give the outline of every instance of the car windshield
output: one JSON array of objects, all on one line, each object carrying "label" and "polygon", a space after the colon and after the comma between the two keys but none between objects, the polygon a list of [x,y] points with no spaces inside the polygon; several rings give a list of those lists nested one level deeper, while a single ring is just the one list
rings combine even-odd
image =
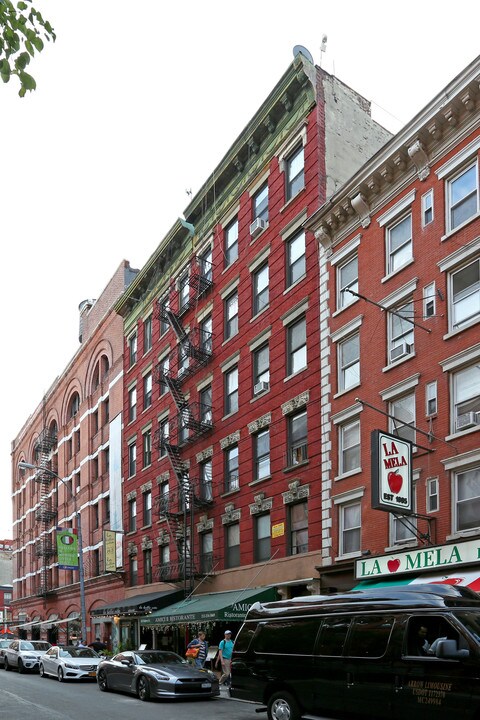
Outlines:
[{"label": "car windshield", "polygon": [[185,660],[175,653],[171,652],[153,651],[143,651],[135,654],[135,662],[137,665],[150,664],[186,664]]},{"label": "car windshield", "polygon": [[19,648],[21,650],[33,650],[35,649],[33,643],[28,641],[24,641],[20,643]]},{"label": "car windshield", "polygon": [[95,653],[92,649],[88,648],[81,648],[72,646],[74,647],[65,647],[60,650],[60,657],[79,658],[95,658],[99,656]]},{"label": "car windshield", "polygon": [[480,641],[480,613],[472,611],[456,611],[456,616],[467,628],[477,641]]},{"label": "car windshield", "polygon": [[39,651],[47,650],[51,647],[50,643],[41,641],[32,641],[31,643],[27,643],[31,646],[26,649],[31,649]]}]

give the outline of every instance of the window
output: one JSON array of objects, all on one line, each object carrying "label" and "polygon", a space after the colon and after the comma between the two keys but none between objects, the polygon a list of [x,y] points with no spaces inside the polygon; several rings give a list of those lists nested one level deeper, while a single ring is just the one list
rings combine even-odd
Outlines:
[{"label": "window", "polygon": [[144,320],[143,329],[144,350],[144,354],[148,352],[152,347],[152,316],[150,316]]},{"label": "window", "polygon": [[148,548],[143,551],[144,582],[144,584],[148,584],[152,583],[152,550]]},{"label": "window", "polygon": [[152,494],[150,490],[143,493],[143,526],[150,526],[152,523]]},{"label": "window", "polygon": [[100,551],[98,548],[94,550],[93,551],[92,567],[91,571],[94,577],[98,577],[100,574]]},{"label": "window", "polygon": [[288,288],[295,283],[306,274],[306,255],[305,232],[301,232],[286,242],[287,262],[287,275],[286,282]]},{"label": "window", "polygon": [[342,475],[361,469],[361,445],[360,420],[357,419],[351,422],[340,425],[338,429],[339,437],[339,474]]},{"label": "window", "polygon": [[257,314],[269,305],[269,268],[267,263],[253,273],[253,315]]},{"label": "window", "polygon": [[478,212],[478,171],[477,162],[475,162],[463,170],[447,182],[447,201],[449,224],[449,230],[451,231],[466,222]]},{"label": "window", "polygon": [[212,318],[209,314],[200,324],[200,347],[203,352],[210,355],[212,352]]},{"label": "window", "polygon": [[135,442],[128,445],[128,474],[130,478],[136,474],[136,446]]},{"label": "window", "polygon": [[239,489],[239,453],[237,445],[233,445],[224,451],[225,461],[225,492]]},{"label": "window", "polygon": [[407,441],[415,442],[415,396],[413,392],[391,402],[389,408],[389,415],[392,416],[389,420],[390,430],[391,433]]},{"label": "window", "polygon": [[450,278],[450,323],[453,330],[460,328],[464,325],[480,318],[480,259],[478,259],[452,274]]},{"label": "window", "polygon": [[343,341],[338,343],[338,364],[339,386],[339,391],[344,391],[356,386],[360,383],[360,338],[358,332]]},{"label": "window", "polygon": [[136,387],[132,387],[128,392],[129,414],[129,422],[133,422],[136,418],[136,412],[137,394]]},{"label": "window", "polygon": [[170,546],[167,544],[160,547],[160,563],[161,567],[166,567],[169,565],[170,561]]},{"label": "window", "polygon": [[150,372],[144,376],[143,381],[143,398],[144,410],[151,406],[152,402],[152,387],[153,389],[152,380],[152,373]]},{"label": "window", "polygon": [[431,189],[421,197],[422,225],[423,227],[432,222],[434,218],[433,193],[433,189]]},{"label": "window", "polygon": [[337,280],[337,309],[341,309],[351,304],[357,300],[356,296],[347,291],[351,290],[358,293],[358,256],[356,255],[341,265],[337,266],[336,274]]},{"label": "window", "polygon": [[226,545],[225,560],[226,569],[240,566],[240,530],[239,523],[234,523],[225,527],[225,541]]},{"label": "window", "polygon": [[413,302],[411,301],[401,307],[396,309],[394,313],[390,312],[388,316],[389,320],[389,361],[394,362],[413,353],[414,351],[414,327],[410,321],[414,315]]},{"label": "window", "polygon": [[390,545],[396,545],[406,543],[415,540],[417,536],[416,532],[417,524],[416,518],[413,515],[408,517],[399,515],[389,514],[390,522]]},{"label": "window", "polygon": [[178,366],[177,377],[180,378],[187,373],[190,363],[190,343],[187,337],[180,341],[177,347],[178,361]]},{"label": "window", "polygon": [[199,397],[199,406],[200,404],[199,413],[200,419],[203,424],[208,426],[212,426],[212,389],[210,385],[201,390]]},{"label": "window", "polygon": [[92,432],[94,435],[98,432],[99,428],[99,415],[98,410],[97,410],[92,413]]},{"label": "window", "polygon": [[233,263],[238,257],[238,220],[236,219],[226,227],[224,232],[225,250],[225,267],[227,267]]},{"label": "window", "polygon": [[168,391],[168,386],[165,378],[168,377],[170,365],[169,364],[169,356],[167,355],[159,361],[159,370],[160,388],[159,392],[161,396],[165,395]]},{"label": "window", "polygon": [[136,532],[136,521],[137,509],[136,500],[137,499],[133,498],[128,501],[128,532]]},{"label": "window", "polygon": [[130,586],[134,586],[137,585],[138,579],[138,564],[136,556],[130,556],[129,563],[129,570]]},{"label": "window", "polygon": [[341,556],[359,552],[361,548],[361,538],[360,534],[361,528],[361,502],[352,502],[339,506],[339,527],[340,531],[339,544],[339,553]]},{"label": "window", "polygon": [[428,416],[433,415],[437,413],[437,381],[433,381],[426,384],[425,388],[426,410],[426,415]]},{"label": "window", "polygon": [[109,421],[109,399],[107,398],[103,404],[104,410],[104,424],[107,424]]},{"label": "window", "polygon": [[253,354],[253,375],[254,395],[269,389],[269,382],[270,378],[269,369],[269,345],[265,344],[255,350]]},{"label": "window", "polygon": [[304,150],[303,145],[299,145],[286,159],[286,200],[288,201],[300,192],[304,187]]},{"label": "window", "polygon": [[270,541],[271,531],[270,514],[264,514],[262,515],[254,516],[254,562],[262,562],[270,559],[271,551],[271,545]]},{"label": "window", "polygon": [[289,505],[288,509],[289,523],[289,554],[294,555],[308,552],[308,503],[306,501]]},{"label": "window", "polygon": [[480,365],[476,364],[459,371],[453,375],[453,393],[455,430],[461,431],[471,427],[480,426]]},{"label": "window", "polygon": [[211,572],[213,568],[213,532],[205,532],[200,534],[200,570],[203,574],[207,574]]},{"label": "window", "polygon": [[457,473],[455,477],[456,501],[456,531],[463,531],[480,527],[480,468],[475,468]]},{"label": "window", "polygon": [[107,523],[106,524],[110,522],[110,498],[105,496],[104,501],[104,523]]},{"label": "window", "polygon": [[225,372],[225,406],[224,411],[226,415],[236,412],[238,409],[238,367],[236,366]]},{"label": "window", "polygon": [[253,197],[253,220],[260,219],[268,222],[269,217],[268,206],[268,185],[266,182],[255,194]]},{"label": "window", "polygon": [[98,503],[95,503],[92,507],[92,529],[98,529],[99,525],[99,507]]},{"label": "window", "polygon": [[301,412],[287,418],[288,428],[288,466],[293,466],[306,461],[308,457],[307,450],[307,412]]},{"label": "window", "polygon": [[434,282],[424,287],[423,292],[423,315],[424,319],[435,316],[436,308],[436,293],[435,284]]},{"label": "window", "polygon": [[179,300],[178,298],[179,306],[179,311],[182,312],[188,308],[189,304],[189,297],[190,291],[189,280],[189,276],[187,272],[180,277],[179,282]]},{"label": "window", "polygon": [[387,228],[387,254],[388,260],[387,273],[395,272],[412,258],[412,217],[410,214],[398,221],[393,225]]},{"label": "window", "polygon": [[428,478],[427,481],[426,504],[426,508],[428,513],[437,512],[439,509],[439,490],[438,477]]},{"label": "window", "polygon": [[164,418],[166,419],[161,420],[159,424],[160,453],[160,457],[163,457],[167,455],[166,445],[169,441],[169,422],[168,418]]},{"label": "window", "polygon": [[344,647],[351,620],[347,617],[327,617],[322,624],[318,642],[318,654],[325,656],[342,656]]},{"label": "window", "polygon": [[198,257],[199,268],[200,274],[200,294],[203,289],[210,286],[213,278],[212,252],[212,248],[208,246]]},{"label": "window", "polygon": [[258,433],[253,436],[254,450],[254,480],[262,480],[270,476],[270,435],[269,428]]},{"label": "window", "polygon": [[80,406],[80,399],[79,395],[76,391],[70,400],[68,417],[70,419],[74,418],[77,414],[79,410]]},{"label": "window", "polygon": [[379,658],[383,657],[386,653],[390,636],[394,623],[394,617],[378,616],[369,615],[364,617],[357,617],[353,619],[349,635],[347,654],[351,657]]},{"label": "window", "polygon": [[225,299],[225,340],[230,338],[238,333],[238,294],[236,291]]},{"label": "window", "polygon": [[129,337],[128,341],[129,353],[129,361],[130,367],[136,363],[137,359],[137,337],[136,333]]},{"label": "window", "polygon": [[97,480],[99,476],[99,462],[98,457],[96,457],[91,460],[91,476],[93,480]]},{"label": "window", "polygon": [[307,365],[307,353],[306,330],[306,319],[303,317],[287,327],[287,374],[292,375],[304,369]]},{"label": "window", "polygon": [[212,460],[210,459],[199,464],[200,488],[200,496],[201,500],[210,502],[213,498],[212,485]]},{"label": "window", "polygon": [[169,327],[168,315],[169,307],[169,297],[164,297],[159,301],[160,309],[160,336],[164,335],[168,331]]},{"label": "window", "polygon": [[152,459],[152,440],[151,429],[143,433],[143,468],[147,467],[151,465]]}]

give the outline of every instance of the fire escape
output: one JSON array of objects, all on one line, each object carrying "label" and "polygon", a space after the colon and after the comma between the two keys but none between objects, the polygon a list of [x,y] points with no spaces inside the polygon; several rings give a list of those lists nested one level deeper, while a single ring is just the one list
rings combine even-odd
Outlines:
[{"label": "fire escape", "polygon": [[168,490],[157,499],[156,507],[159,518],[165,521],[168,533],[177,551],[178,562],[171,562],[166,565],[160,565],[157,571],[157,579],[172,582],[183,582],[186,591],[193,589],[193,580],[199,573],[199,564],[193,549],[195,509],[209,506],[212,501],[211,481],[206,483],[190,477],[188,465],[182,457],[187,446],[212,430],[213,422],[211,402],[189,402],[183,390],[184,383],[212,360],[212,333],[198,326],[185,331],[181,318],[212,288],[212,265],[201,258],[195,258],[190,267],[189,272],[182,275],[177,289],[171,292],[168,303],[159,303],[158,314],[161,322],[170,324],[179,342],[171,352],[166,363],[158,364],[154,378],[169,389],[177,411],[176,416],[169,418],[168,432],[157,431],[156,441],[161,452],[167,454],[175,475],[175,487],[170,482]]},{"label": "fire escape", "polygon": [[53,498],[50,490],[52,475],[47,471],[51,469],[51,453],[57,443],[57,436],[44,428],[37,439],[34,449],[37,464],[41,469],[36,471],[35,479],[40,487],[40,500],[35,511],[35,518],[38,523],[39,531],[35,546],[35,554],[41,561],[41,565],[36,586],[36,596],[45,596],[53,590],[49,578],[49,566],[51,559],[56,553],[54,541],[54,536],[51,531],[53,521],[56,519],[57,513]]}]

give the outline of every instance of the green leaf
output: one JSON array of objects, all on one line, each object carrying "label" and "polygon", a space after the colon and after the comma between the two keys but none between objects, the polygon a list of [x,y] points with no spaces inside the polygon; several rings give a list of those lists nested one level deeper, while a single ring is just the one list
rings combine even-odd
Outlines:
[{"label": "green leaf", "polygon": [[34,78],[30,75],[23,71],[19,71],[19,78],[21,82],[23,87],[27,90],[34,90],[36,87],[36,82]]},{"label": "green leaf", "polygon": [[0,73],[0,76],[2,80],[4,83],[8,83],[10,79],[10,74],[6,74]]},{"label": "green leaf", "polygon": [[27,52],[23,52],[16,58],[15,62],[15,66],[17,70],[24,70],[27,65],[28,65],[30,61],[30,57],[28,53]]},{"label": "green leaf", "polygon": [[17,3],[17,8],[21,11],[27,10],[28,8],[28,4],[22,1]]},{"label": "green leaf", "polygon": [[42,51],[44,47],[44,44],[41,38],[37,36],[35,36],[35,39],[32,39],[32,42],[35,47],[38,51]]},{"label": "green leaf", "polygon": [[31,56],[34,56],[35,51],[30,41],[27,40],[25,43],[25,47],[28,52]]},{"label": "green leaf", "polygon": [[22,86],[19,91],[19,93],[18,93],[20,97],[24,97],[26,93],[26,91],[24,87]]}]

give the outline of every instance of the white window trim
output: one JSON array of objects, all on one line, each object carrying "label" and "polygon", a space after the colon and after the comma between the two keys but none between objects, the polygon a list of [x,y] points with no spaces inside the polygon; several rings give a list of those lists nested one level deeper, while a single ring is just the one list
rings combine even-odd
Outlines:
[{"label": "white window trim", "polygon": [[339,424],[337,432],[338,443],[337,454],[338,468],[340,471],[341,457],[345,449],[340,442],[340,433],[343,426],[352,425],[358,422],[359,424],[359,436],[360,458],[360,463],[357,468],[340,473],[334,477],[334,482],[339,481],[362,472],[361,457],[361,450],[362,446],[361,437],[361,426],[360,415],[349,420]]},{"label": "white window trim", "polygon": [[265,263],[269,256],[271,247],[268,244],[250,264],[249,264],[248,268],[251,273],[255,272],[259,267]]},{"label": "white window trim", "polygon": [[281,172],[285,172],[286,159],[300,142],[301,141],[303,147],[305,147],[307,143],[307,125],[306,121],[302,121],[302,126],[296,130],[294,135],[289,139],[286,142],[277,153],[277,157],[280,169]]},{"label": "white window trim", "polygon": [[360,315],[355,318],[331,334],[331,341],[336,342],[341,341],[349,335],[353,334],[361,327],[363,320],[364,315]]},{"label": "white window trim", "polygon": [[480,464],[480,449],[476,449],[441,460],[440,461],[443,465],[446,471],[467,470]]},{"label": "white window trim", "polygon": [[[423,287],[422,295],[423,313],[423,320],[428,320],[433,317],[435,317],[436,311],[436,298],[437,300],[436,284],[434,280]],[[433,315],[426,315],[426,307],[429,302],[433,302],[433,307],[434,311]],[[433,288],[433,297],[427,295],[427,291],[429,288]]]},{"label": "white window trim", "polygon": [[238,288],[240,280],[240,276],[237,276],[228,283],[219,293],[221,299],[224,300]]},{"label": "white window trim", "polygon": [[350,502],[355,500],[360,499],[364,496],[365,492],[365,486],[352,490],[346,491],[337,495],[333,496],[334,505],[346,504]]},{"label": "white window trim", "polygon": [[252,198],[264,184],[266,184],[270,175],[270,170],[267,170],[260,176],[257,179],[250,187],[248,190],[249,197]]},{"label": "white window trim", "polygon": [[390,401],[391,399],[395,399],[409,393],[413,389],[419,384],[420,373],[416,373],[408,378],[389,387],[379,392],[380,395],[383,401]]},{"label": "white window trim", "polygon": [[401,199],[387,211],[376,219],[380,227],[384,227],[388,224],[398,216],[407,208],[411,206],[415,200],[416,190],[414,189],[409,193]]},{"label": "white window trim", "polygon": [[476,138],[464,148],[436,170],[435,172],[438,178],[441,179],[451,174],[465,162],[466,163],[469,159],[474,160],[476,154],[480,148],[480,137]]},{"label": "white window trim", "polygon": [[286,327],[291,324],[307,311],[309,306],[308,298],[299,302],[297,306],[291,309],[284,315],[281,318],[283,326]]},{"label": "white window trim", "polygon": [[223,232],[224,232],[231,223],[238,215],[240,211],[240,204],[238,204],[224,216],[219,223],[221,227]]},{"label": "white window trim", "polygon": [[250,352],[254,352],[258,348],[267,342],[268,342],[271,336],[271,327],[267,327],[263,332],[248,343],[249,348]]},{"label": "white window trim", "polygon": [[[422,228],[424,228],[431,224],[435,220],[434,199],[434,195],[433,188],[431,188],[421,196],[421,224]],[[427,223],[425,223],[425,210],[426,212],[425,202],[426,198],[431,196],[432,202],[431,201],[432,219]]]},{"label": "white window trim", "polygon": [[416,290],[419,278],[415,277],[410,281],[387,296],[378,302],[380,305],[388,309],[393,308],[409,298],[414,292]]},{"label": "white window trim", "polygon": [[480,343],[479,343],[441,361],[439,363],[442,368],[443,372],[449,372],[458,368],[471,364],[480,358]]},{"label": "white window trim", "polygon": [[437,265],[441,272],[446,272],[461,266],[463,263],[472,258],[480,252],[480,237],[477,237],[466,245],[455,251],[437,263]]},{"label": "white window trim", "polygon": [[478,467],[478,463],[468,463],[468,466],[459,466],[452,469],[451,476],[451,522],[452,534],[446,537],[446,540],[468,537],[477,536],[480,523],[476,527],[463,530],[458,529],[456,525],[456,512],[458,500],[458,482],[455,480],[457,475],[463,472],[467,472],[471,469]]},{"label": "white window trim", "polygon": [[360,245],[362,235],[358,234],[343,247],[333,254],[331,256],[329,259],[330,265],[335,266],[341,264],[343,260],[347,260],[350,255],[354,255],[355,251]]},{"label": "white window trim", "polygon": [[[440,485],[438,476],[433,476],[426,478],[425,483],[426,507],[426,511],[428,515],[440,512]],[[437,487],[437,494],[436,492],[437,502],[438,506],[436,510],[430,510],[428,507],[428,500],[432,497],[429,493],[429,486],[431,481],[436,481]]]},{"label": "white window trim", "polygon": [[355,404],[331,416],[331,420],[334,425],[338,425],[343,424],[349,420],[354,418],[360,415],[364,408],[363,404],[359,403]]},{"label": "white window trim", "polygon": [[196,318],[197,318],[197,322],[201,323],[209,314],[211,315],[213,311],[213,302],[210,302],[207,306],[197,313]]},{"label": "white window trim", "polygon": [[[446,240],[480,216],[479,204],[480,184],[480,180],[478,175],[479,169],[478,157],[473,157],[466,163],[464,168],[458,168],[458,172],[452,173],[452,177],[446,177],[444,190],[445,200],[445,234],[440,238],[442,242]],[[476,168],[477,208],[475,213],[453,228],[451,226],[451,207],[449,194],[451,185],[463,172],[466,172],[475,165]]]},{"label": "white window trim", "polygon": [[291,239],[297,232],[303,228],[303,223],[307,220],[308,214],[307,208],[303,208],[297,216],[290,221],[279,233],[280,238],[285,242]]},{"label": "white window trim", "polygon": [[240,358],[240,351],[238,351],[235,353],[224,361],[224,362],[220,364],[220,369],[223,373],[229,370],[232,366],[237,365],[239,364]]},{"label": "white window trim", "polygon": [[[425,383],[425,414],[427,418],[437,414],[438,410],[438,380],[434,380],[429,382]],[[428,396],[428,387],[435,387],[434,399],[435,398],[436,409],[433,413],[429,413],[428,406],[429,397]]]}]

